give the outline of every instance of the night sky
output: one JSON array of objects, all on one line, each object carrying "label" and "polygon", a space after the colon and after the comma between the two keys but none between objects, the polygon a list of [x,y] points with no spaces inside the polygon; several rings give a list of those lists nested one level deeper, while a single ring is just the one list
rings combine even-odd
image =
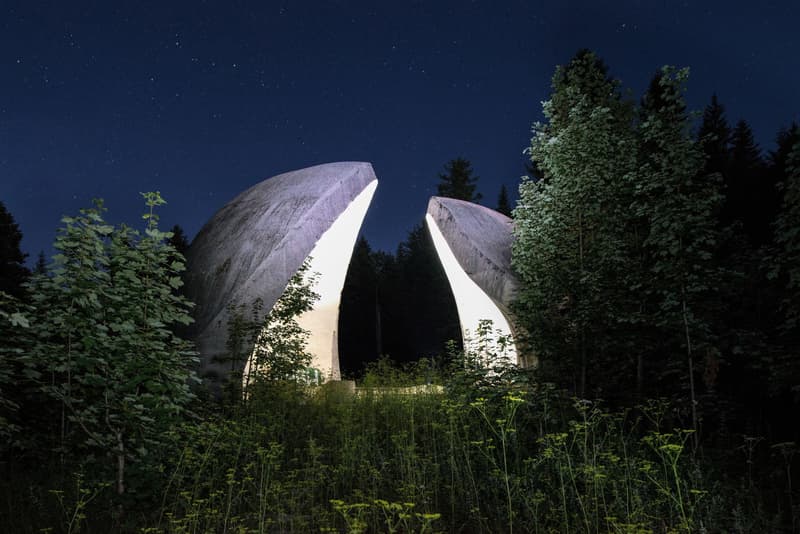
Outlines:
[{"label": "night sky", "polygon": [[321,163],[348,160],[372,161],[380,183],[362,231],[373,246],[391,252],[422,217],[446,161],[461,156],[473,162],[484,204],[494,208],[501,183],[515,196],[533,121],[542,119],[541,101],[548,97],[552,72],[583,46],[597,52],[637,100],[656,69],[665,64],[691,67],[688,99],[691,109],[702,110],[716,90],[731,122],[748,119],[764,151],[771,149],[778,129],[800,118],[800,3],[796,1],[518,1],[230,2],[0,1],[0,197],[24,232],[23,248],[34,260],[40,249],[48,253],[61,217],[88,205],[92,196],[106,199],[109,221],[141,225],[139,191],[160,190],[169,203],[162,211],[162,226],[182,225],[190,239],[219,208],[244,189],[272,175]]}]

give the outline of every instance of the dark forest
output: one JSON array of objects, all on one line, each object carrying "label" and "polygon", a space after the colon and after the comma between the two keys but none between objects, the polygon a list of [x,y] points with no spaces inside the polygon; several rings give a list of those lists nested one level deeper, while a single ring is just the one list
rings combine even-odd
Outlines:
[{"label": "dark forest", "polygon": [[[438,195],[481,203],[513,218],[515,229],[512,262],[521,285],[514,307],[522,347],[535,367],[479,365],[480,339],[462,340],[454,298],[423,222],[411,228],[394,254],[372,248],[363,236],[356,243],[342,295],[339,323],[339,354],[344,377],[355,382],[355,393],[344,382],[310,386],[297,378],[305,356],[300,344],[266,356],[275,372],[213,394],[198,376],[196,352],[185,333],[193,308],[181,290],[188,239],[179,225],[166,232],[159,228],[160,193],[145,193],[143,229],[107,222],[102,201],[63,219],[51,259],[40,253],[33,269],[21,247],[23,229],[0,202],[0,525],[8,532],[800,532],[800,500],[797,459],[800,428],[800,129],[796,123],[777,125],[774,148],[759,148],[746,118],[728,118],[724,102],[712,94],[700,114],[686,108],[685,94],[692,89],[688,69],[666,67],[656,70],[646,91],[634,99],[597,54],[584,49],[555,71],[542,122],[534,123],[515,207],[504,185],[491,199],[476,193],[480,180],[465,153],[429,171]],[[309,305],[301,287],[287,314],[287,320]],[[242,338],[228,340],[232,351],[241,349]]]}]

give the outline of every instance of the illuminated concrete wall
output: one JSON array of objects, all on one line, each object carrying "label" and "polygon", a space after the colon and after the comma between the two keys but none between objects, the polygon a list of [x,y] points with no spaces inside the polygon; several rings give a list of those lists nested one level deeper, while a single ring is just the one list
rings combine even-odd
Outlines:
[{"label": "illuminated concrete wall", "polygon": [[[432,197],[429,202],[426,217],[426,223],[443,266],[455,298],[464,340],[473,339],[480,320],[491,320],[497,333],[492,337],[495,343],[498,335],[513,337],[513,322],[510,306],[519,285],[511,269],[511,245],[513,237],[513,223],[509,218],[493,210],[469,202],[441,197]],[[516,347],[512,345],[505,353],[510,362],[519,364]]]},{"label": "illuminated concrete wall", "polygon": [[310,331],[309,350],[313,356],[313,366],[329,377],[339,378],[338,350],[336,333],[340,294],[357,235],[377,184],[377,179],[370,164],[362,162],[342,162],[316,166],[279,175],[259,183],[237,196],[212,217],[193,241],[187,254],[188,265],[187,294],[197,305],[193,330],[204,374],[222,376],[231,368],[216,361],[225,354],[228,334],[229,305],[249,307],[256,298],[262,299],[265,312],[269,311],[283,292],[289,280],[308,257],[312,258],[309,273],[320,273],[315,291],[322,296],[313,309],[299,318],[300,325]]}]

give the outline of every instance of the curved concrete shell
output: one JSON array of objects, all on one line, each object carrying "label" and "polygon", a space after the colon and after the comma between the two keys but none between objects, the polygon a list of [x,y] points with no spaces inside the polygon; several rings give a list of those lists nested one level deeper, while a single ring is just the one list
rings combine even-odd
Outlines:
[{"label": "curved concrete shell", "polygon": [[[465,201],[441,197],[431,197],[427,208],[426,223],[443,266],[455,298],[464,340],[474,339],[480,320],[491,320],[494,328],[500,335],[513,337],[513,320],[510,307],[518,286],[518,282],[511,269],[511,246],[513,238],[513,223],[511,219],[491,209]],[[518,364],[516,347],[513,343],[505,351],[506,358]],[[496,342],[498,334],[494,334],[492,341]]]},{"label": "curved concrete shell", "polygon": [[314,358],[312,366],[329,378],[339,379],[338,348],[336,334],[339,300],[347,269],[358,232],[377,184],[372,165],[364,162],[340,162],[316,166],[279,175],[261,182],[240,194],[218,211],[202,229],[192,243],[187,254],[188,267],[187,290],[189,297],[196,303],[194,332],[203,370],[206,375],[223,375],[229,368],[218,363],[219,358],[225,355],[230,305],[248,307],[260,297],[265,312],[269,311],[283,292],[289,280],[309,256],[313,259],[308,273],[318,273],[319,278],[314,290],[322,296],[312,310],[300,317],[300,325],[312,332],[308,347]]}]

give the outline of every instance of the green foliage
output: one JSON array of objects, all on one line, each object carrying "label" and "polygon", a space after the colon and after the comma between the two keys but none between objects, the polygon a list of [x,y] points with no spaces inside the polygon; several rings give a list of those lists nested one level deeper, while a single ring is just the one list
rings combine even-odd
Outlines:
[{"label": "green foliage", "polygon": [[[601,403],[575,399],[545,383],[532,382],[530,372],[509,368],[500,373],[461,368],[461,364],[447,371],[443,389],[369,388],[348,392],[332,383],[312,388],[288,381],[273,381],[252,392],[249,411],[225,418],[209,412],[202,420],[187,421],[164,433],[163,476],[153,479],[142,507],[126,506],[126,513],[106,523],[110,489],[84,475],[60,485],[50,477],[20,492],[8,494],[10,479],[0,479],[0,489],[6,492],[0,519],[16,533],[51,527],[68,532],[71,524],[91,531],[192,532],[433,532],[583,532],[780,531],[771,504],[758,495],[758,484],[770,484],[780,496],[789,485],[793,446],[788,443],[775,445],[771,466],[750,465],[747,472],[725,462],[726,478],[714,474],[712,463],[686,454],[690,431],[673,427],[675,408],[664,402],[652,402],[633,411],[610,412]],[[23,520],[4,506],[30,507],[29,502],[38,503],[38,513]],[[390,377],[374,379],[383,383],[403,384],[403,374],[392,368]],[[405,386],[417,383],[417,374],[405,375]]]},{"label": "green foliage", "polygon": [[559,68],[553,78],[554,94],[543,106],[548,124],[535,124],[529,154],[546,178],[538,181],[524,180],[520,188],[520,200],[514,212],[516,223],[512,262],[522,282],[516,309],[522,324],[529,334],[529,343],[549,376],[558,376],[582,395],[588,392],[588,375],[595,375],[602,359],[610,357],[614,350],[612,335],[618,322],[624,320],[627,304],[624,299],[625,280],[618,274],[625,271],[629,253],[625,233],[628,202],[630,198],[630,180],[636,163],[636,142],[630,127],[632,118],[630,104],[621,100],[616,90],[617,83],[609,79],[601,62],[592,53],[579,53],[566,68]]},{"label": "green foliage", "polygon": [[713,306],[719,302],[720,269],[715,262],[719,238],[715,216],[721,203],[719,176],[702,174],[704,156],[690,134],[690,123],[682,93],[689,71],[666,67],[654,76],[633,121],[633,108],[618,95],[618,83],[609,79],[604,65],[591,52],[580,52],[567,67],[556,69],[551,99],[543,104],[547,124],[535,124],[529,154],[546,179],[522,182],[519,205],[515,211],[516,231],[511,260],[523,283],[515,306],[543,375],[584,396],[593,393],[621,400],[635,392],[640,399],[648,386],[688,392],[693,428],[697,428],[698,353],[713,363],[718,360],[712,316]]},{"label": "green foliage", "polygon": [[0,204],[0,291],[4,292],[19,298],[23,296],[23,283],[30,277],[30,272],[25,266],[25,259],[27,255],[22,252],[20,246],[22,238],[22,234],[14,218],[1,201]]},{"label": "green foliage", "polygon": [[115,228],[104,221],[102,201],[95,201],[94,207],[82,210],[78,216],[66,218],[54,245],[57,251],[48,274],[34,277],[29,286],[32,300],[30,315],[30,337],[17,347],[16,364],[24,370],[23,401],[44,410],[41,420],[31,419],[35,430],[63,456],[81,457],[101,470],[114,472],[117,493],[125,493],[126,467],[143,468],[163,442],[163,434],[179,421],[193,396],[190,390],[196,360],[191,344],[174,335],[172,325],[190,323],[189,303],[172,292],[181,285],[182,258],[166,240],[172,235],[158,230],[155,208],[165,203],[157,192],[143,194],[148,211],[143,217],[147,222],[143,235],[124,225]]},{"label": "green foliage", "polygon": [[20,430],[19,417],[20,400],[16,385],[22,377],[36,372],[20,363],[20,357],[24,351],[20,348],[26,344],[30,326],[30,307],[4,292],[0,291],[0,339],[4,340],[0,346],[0,454],[6,453],[11,449],[20,446]]},{"label": "green foliage", "polygon": [[718,238],[714,215],[721,201],[718,176],[702,176],[703,159],[699,149],[691,137],[682,94],[689,70],[677,71],[665,66],[658,80],[661,103],[657,106],[645,106],[642,111],[642,122],[639,128],[643,149],[632,210],[646,225],[646,237],[642,244],[647,272],[651,278],[644,288],[655,305],[648,319],[674,342],[680,342],[679,348],[668,355],[668,366],[680,361],[677,356],[683,351],[687,367],[684,375],[690,396],[693,429],[698,430],[695,368],[698,353],[715,351],[711,320],[707,304],[714,301],[720,282],[720,270],[713,260]]},{"label": "green foliage", "polygon": [[311,259],[307,259],[290,279],[284,291],[270,311],[264,314],[262,301],[256,300],[248,311],[244,305],[231,309],[229,317],[226,361],[230,362],[230,373],[226,387],[226,397],[235,405],[246,400],[251,390],[260,387],[263,383],[278,380],[296,380],[318,382],[326,377],[318,376],[319,372],[308,374],[312,356],[307,350],[307,343],[310,333],[302,328],[297,320],[301,314],[312,309],[314,303],[320,297],[313,291],[318,275],[308,273]]},{"label": "green foliage", "polygon": [[299,315],[311,309],[320,296],[313,291],[318,276],[317,272],[309,275],[309,259],[300,268],[292,277],[283,293],[266,316],[260,331],[256,338],[251,363],[251,373],[246,379],[247,383],[256,382],[260,379],[269,380],[286,380],[296,378],[310,365],[312,357],[306,347],[310,333],[302,329],[297,321]]}]

